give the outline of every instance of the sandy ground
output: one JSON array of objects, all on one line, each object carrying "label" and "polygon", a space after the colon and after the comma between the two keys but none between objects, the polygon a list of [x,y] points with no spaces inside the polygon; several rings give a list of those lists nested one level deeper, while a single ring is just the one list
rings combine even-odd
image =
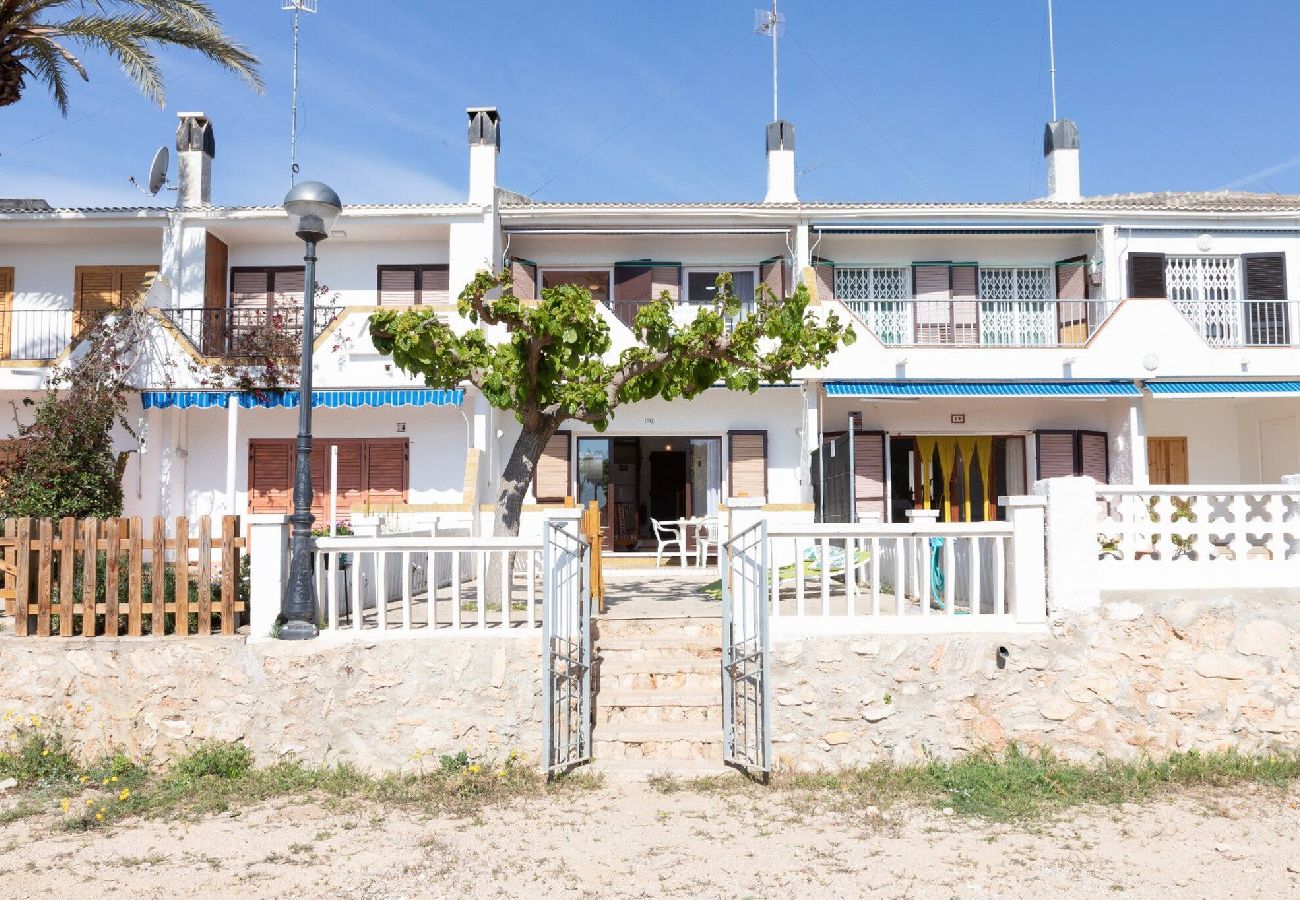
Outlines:
[{"label": "sandy ground", "polygon": [[16,897],[526,897],[1034,897],[1300,897],[1300,803],[1271,790],[1202,793],[1143,806],[1074,811],[1053,822],[1028,826],[993,825],[918,808],[844,813],[815,808],[801,795],[783,792],[713,795],[690,791],[662,794],[644,785],[607,784],[563,799],[543,798],[484,810],[471,820],[435,817],[359,804],[341,809],[275,803],[195,822],[137,821],[89,835],[54,831],[48,818],[23,820],[0,829],[1,894]]}]

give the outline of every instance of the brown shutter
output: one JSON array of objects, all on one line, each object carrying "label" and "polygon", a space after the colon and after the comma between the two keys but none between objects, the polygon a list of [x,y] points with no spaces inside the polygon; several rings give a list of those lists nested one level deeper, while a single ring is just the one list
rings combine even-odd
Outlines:
[{"label": "brown shutter", "polygon": [[213,234],[207,233],[205,237],[205,267],[204,306],[210,309],[217,309],[225,306],[228,257],[228,245]]},{"label": "brown shutter", "polygon": [[[409,445],[407,439],[373,439],[365,442],[364,472],[364,490],[366,502],[372,506],[377,506],[406,503],[408,495],[409,469]],[[342,454],[340,454],[340,473],[342,470]]]},{"label": "brown shutter", "polygon": [[885,508],[884,435],[880,432],[854,432],[854,470],[856,509],[859,522],[869,517],[876,517],[877,521],[884,522]]},{"label": "brown shutter", "polygon": [[[353,505],[360,505],[365,502],[363,473],[362,466],[364,441],[359,439],[313,439],[311,464],[313,491],[312,513],[319,519],[327,515],[329,506],[331,447],[338,446],[337,512],[340,518],[347,518]],[[294,461],[296,468],[296,455]]]},{"label": "brown shutter", "polygon": [[1075,455],[1075,431],[1038,431],[1036,435],[1037,439],[1037,480],[1061,477],[1071,477],[1076,474]]},{"label": "brown shutter", "polygon": [[149,286],[150,281],[157,273],[154,267],[127,266],[118,268],[117,279],[118,296],[116,305],[121,306],[129,305],[143,299]]},{"label": "brown shutter", "polygon": [[449,287],[449,266],[445,264],[426,266],[421,269],[420,298],[419,302],[426,304],[441,304],[450,302]]},{"label": "brown shutter", "polygon": [[913,267],[913,280],[915,300],[916,336],[918,343],[951,343],[952,337],[951,310],[950,306],[951,290],[951,268],[947,265],[919,265]]},{"label": "brown shutter", "polygon": [[264,269],[232,268],[230,275],[230,288],[231,306],[237,308],[264,307],[269,303],[270,287],[270,273]]},{"label": "brown shutter", "polygon": [[974,265],[955,265],[950,268],[950,279],[952,298],[952,312],[953,342],[957,344],[975,344],[979,342],[978,318],[979,305],[977,300],[978,292],[978,267]]},{"label": "brown shutter", "polygon": [[547,443],[538,462],[534,475],[534,497],[538,503],[553,503],[562,502],[570,495],[571,449],[571,432],[565,430],[556,432]]},{"label": "brown shutter", "polygon": [[292,505],[292,480],[294,445],[293,439],[257,439],[249,441],[248,491],[248,512],[289,512]]},{"label": "brown shutter", "polygon": [[305,290],[305,270],[301,268],[274,269],[272,280],[273,299],[275,303],[291,306],[302,306]]},{"label": "brown shutter", "polygon": [[816,298],[823,302],[834,299],[834,287],[835,271],[833,263],[820,263],[813,266],[815,280]]},{"label": "brown shutter", "polygon": [[13,308],[13,281],[14,269],[10,267],[0,268],[0,359],[8,359],[12,357],[11,337],[13,330],[12,326]]},{"label": "brown shutter", "polygon": [[1140,298],[1166,298],[1165,271],[1165,254],[1141,253],[1128,253],[1128,296]]},{"label": "brown shutter", "polygon": [[770,289],[777,298],[784,298],[786,294],[786,285],[785,266],[783,260],[776,260],[760,265],[760,281]]},{"label": "brown shutter", "polygon": [[521,300],[532,300],[537,299],[537,273],[536,266],[521,260],[511,260],[512,290],[515,297]]},{"label": "brown shutter", "polygon": [[736,497],[767,499],[767,431],[732,431],[728,433],[729,443],[729,496]]},{"label": "brown shutter", "polygon": [[1078,474],[1091,477],[1100,484],[1108,484],[1108,435],[1103,432],[1081,431],[1079,435],[1079,462],[1077,470]]},{"label": "brown shutter", "polygon": [[378,270],[378,306],[403,306],[412,305],[417,302],[417,271],[414,267],[380,266]]},{"label": "brown shutter", "polygon": [[675,303],[680,301],[681,281],[681,266],[656,266],[651,269],[651,285],[652,299],[657,299],[666,291],[671,301]]},{"label": "brown shutter", "polygon": [[1291,327],[1288,316],[1285,259],[1282,254],[1246,254],[1243,258],[1248,335],[1250,344],[1274,346],[1289,344]]},{"label": "brown shutter", "polygon": [[653,277],[653,269],[647,266],[631,265],[615,267],[615,301],[647,301],[653,299],[654,294]]},{"label": "brown shutter", "polygon": [[1081,345],[1087,341],[1089,329],[1087,295],[1088,287],[1087,256],[1078,256],[1058,262],[1055,268],[1058,318],[1058,337],[1062,346]]}]

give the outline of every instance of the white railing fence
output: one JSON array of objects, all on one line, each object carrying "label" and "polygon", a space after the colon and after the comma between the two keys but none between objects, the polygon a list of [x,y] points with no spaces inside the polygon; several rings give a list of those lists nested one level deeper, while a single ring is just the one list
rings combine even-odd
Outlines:
[{"label": "white railing fence", "polygon": [[1072,347],[1084,345],[1116,308],[1118,302],[1098,299],[1078,300],[1039,299],[856,299],[839,297],[840,301],[852,312],[886,345],[911,346],[942,344],[1005,347]]},{"label": "white railing fence", "polygon": [[314,539],[319,604],[324,631],[337,632],[490,629],[536,629],[539,624],[541,541],[525,538],[432,537],[411,535],[376,537],[323,537]]},{"label": "white railing fence", "polygon": [[[1019,624],[1040,624],[1046,619],[1042,585],[1042,518],[1040,505],[1035,522],[868,524],[769,525],[768,585],[771,622],[836,631],[854,625],[902,630],[931,627],[946,630],[978,629]],[[1020,532],[1020,564],[1023,571],[1038,566],[1037,591],[1032,578],[1013,578],[1012,566],[1017,557],[1017,524]]]},{"label": "white railing fence", "polygon": [[1300,587],[1300,488],[1276,485],[1205,485],[1142,487],[1099,485],[1096,489],[1100,578],[1101,588]]}]

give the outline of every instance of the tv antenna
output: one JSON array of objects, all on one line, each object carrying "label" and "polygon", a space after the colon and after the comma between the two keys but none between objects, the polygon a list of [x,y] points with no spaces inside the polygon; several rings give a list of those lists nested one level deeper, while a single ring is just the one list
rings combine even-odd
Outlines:
[{"label": "tv antenna", "polygon": [[293,12],[293,46],[292,69],[291,108],[290,175],[291,188],[295,183],[299,168],[296,159],[296,143],[298,131],[298,90],[300,13],[317,13],[317,0],[283,0],[282,10]]},{"label": "tv antenna", "polygon": [[165,187],[171,188],[173,186],[167,184],[167,172],[169,164],[169,152],[166,146],[162,146],[156,152],[151,164],[146,187],[141,187],[135,176],[129,176],[128,181],[142,192],[150,196],[155,196]]},{"label": "tv antenna", "polygon": [[1056,72],[1054,42],[1053,0],[1047,0],[1047,12],[1049,47],[1050,83],[1051,97],[1052,121],[1057,121],[1057,105]]},{"label": "tv antenna", "polygon": [[773,121],[779,121],[778,106],[778,38],[785,30],[785,16],[778,11],[777,0],[772,0],[770,10],[766,9],[755,10],[755,22],[754,33],[763,36],[770,36],[772,41],[772,89]]}]

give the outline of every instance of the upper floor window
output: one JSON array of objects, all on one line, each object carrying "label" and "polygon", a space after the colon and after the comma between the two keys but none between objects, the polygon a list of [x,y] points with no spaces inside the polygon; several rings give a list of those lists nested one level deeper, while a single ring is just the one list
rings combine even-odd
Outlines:
[{"label": "upper floor window", "polygon": [[1240,300],[1240,259],[1235,256],[1167,256],[1165,260],[1165,276],[1167,296],[1174,301],[1195,303],[1218,302],[1234,304]]},{"label": "upper floor window", "polygon": [[686,269],[686,302],[696,304],[714,303],[717,290],[716,283],[720,274],[729,271],[732,276],[732,291],[746,308],[753,304],[758,274],[757,268],[713,269]]},{"label": "upper floor window", "polygon": [[449,302],[449,267],[445,263],[424,265],[382,265],[377,267],[377,303],[382,306],[417,305]]},{"label": "upper floor window", "polygon": [[981,266],[978,270],[978,297],[985,300],[1042,300],[1053,299],[1055,295],[1055,275],[1053,267],[994,266],[990,267]]},{"label": "upper floor window", "polygon": [[910,266],[884,266],[842,267],[836,266],[834,270],[834,292],[836,297],[845,300],[898,300],[910,298],[912,294]]},{"label": "upper floor window", "polygon": [[608,304],[611,297],[611,271],[607,269],[541,269],[541,287],[545,290],[567,285],[579,286],[588,290],[595,302]]},{"label": "upper floor window", "polygon": [[269,307],[277,303],[298,306],[302,305],[305,286],[305,275],[303,266],[286,267],[235,267],[231,269],[230,288],[231,306],[236,308]]}]

